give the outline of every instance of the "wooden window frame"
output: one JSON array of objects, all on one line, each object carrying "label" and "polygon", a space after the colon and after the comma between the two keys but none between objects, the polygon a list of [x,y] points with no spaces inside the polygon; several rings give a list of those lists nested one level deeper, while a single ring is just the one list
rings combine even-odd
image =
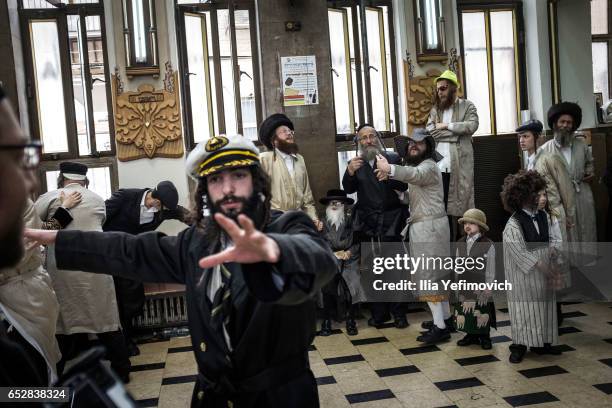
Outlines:
[{"label": "wooden window frame", "polygon": [[136,62],[134,28],[132,12],[133,0],[121,0],[123,17],[123,25],[124,49],[126,61],[126,75],[129,77],[140,75],[148,75],[159,76],[159,71],[157,30],[155,4],[155,0],[141,0],[143,7],[144,26],[147,35],[146,44],[146,62]]},{"label": "wooden window frame", "polygon": [[413,0],[414,27],[417,55],[417,62],[422,64],[428,62],[441,62],[443,63],[448,60],[448,53],[446,47],[446,31],[444,13],[444,5],[442,0],[436,0],[440,9],[440,13],[437,24],[437,30],[439,38],[438,47],[434,50],[425,50],[425,31],[423,27],[422,16],[420,16],[425,0]]},{"label": "wooden window frame", "polygon": [[608,99],[612,99],[612,67],[609,65],[612,65],[612,0],[607,0],[608,24],[608,34],[603,34],[591,35],[592,43],[599,42],[603,43],[607,43],[608,53],[608,93],[609,91]]},{"label": "wooden window frame", "polygon": [[[217,117],[218,129],[217,133],[222,134],[226,132],[225,117],[225,109],[222,84],[221,64],[217,14],[217,10],[228,10],[230,23],[231,58],[234,72],[233,78],[234,100],[238,133],[243,134],[243,124],[240,85],[236,78],[241,78],[242,73],[239,69],[235,29],[234,10],[247,10],[249,14],[249,24],[255,103],[257,124],[261,123],[263,119],[261,82],[255,0],[220,0],[210,3],[175,4],[175,18],[177,30],[177,44],[180,64],[183,68],[180,76],[181,90],[181,97],[186,148],[190,151],[197,145],[194,140],[193,119],[191,108],[190,82],[188,68],[188,57],[185,34],[184,14],[210,12],[211,19],[212,47],[211,54],[215,63],[214,77],[216,105],[209,104],[209,121]],[[254,142],[259,145],[259,141]]]},{"label": "wooden window frame", "polygon": [[[395,42],[394,11],[392,0],[328,0],[328,9],[342,9],[346,7],[350,8],[353,25],[353,48],[355,52],[354,58],[358,62],[354,73],[356,82],[357,93],[349,96],[350,101],[357,97],[358,112],[361,123],[372,123],[373,111],[371,97],[370,75],[369,70],[364,70],[362,82],[362,67],[369,66],[369,59],[367,43],[367,29],[362,29],[360,37],[357,21],[361,21],[361,28],[366,27],[365,19],[365,12],[368,7],[376,8],[386,6],[388,14],[389,39],[391,67],[392,95],[388,95],[388,82],[385,91],[386,97],[386,103],[394,105],[394,116],[389,115],[388,120],[393,122],[394,131],[380,131],[382,138],[391,138],[399,135],[400,131],[399,111],[400,107],[399,100],[398,81]],[[354,133],[348,134],[336,134],[336,142],[353,141]],[[365,87],[365,96],[363,93]]]},{"label": "wooden window frame", "polygon": [[[498,135],[496,127],[497,122],[495,100],[494,78],[492,65],[493,61],[491,44],[490,21],[490,11],[512,11],[514,20],[515,38],[514,44],[515,48],[515,67],[517,102],[517,123],[521,123],[521,111],[529,109],[528,99],[526,63],[525,36],[525,30],[523,14],[523,4],[521,0],[495,1],[463,0],[458,0],[457,7],[458,24],[461,53],[461,60],[464,76],[466,76],[465,55],[462,14],[464,12],[485,12],[486,40],[488,62],[489,99],[491,115],[491,134],[478,135],[478,137],[494,136]],[[464,77],[463,83],[464,87],[465,97],[468,98],[466,81]]]},{"label": "wooden window frame", "polygon": [[[85,165],[89,168],[94,168],[109,167],[111,186],[112,192],[115,192],[119,187],[118,172],[116,160],[111,157],[103,157],[99,158],[88,158],[73,160],[71,160]],[[39,194],[44,194],[48,189],[46,178],[46,173],[50,171],[55,171],[59,170],[59,162],[53,161],[45,161],[40,163],[38,170],[38,174],[40,182],[39,185]]]},{"label": "wooden window frame", "polygon": [[[68,152],[42,154],[42,162],[48,161],[52,162],[70,160],[86,160],[90,158],[114,157],[116,151],[115,147],[114,122],[110,76],[107,51],[104,6],[102,2],[91,4],[69,4],[60,8],[38,9],[24,9],[22,1],[19,1],[19,14],[23,46],[30,127],[33,139],[41,141],[40,126],[35,83],[31,40],[29,34],[29,21],[44,20],[53,20],[57,21],[61,69],[66,121]],[[89,129],[91,129],[89,136],[91,151],[88,155],[79,155],[75,111],[71,69],[71,50],[67,27],[67,19],[68,15],[77,15],[84,21],[87,16],[98,16],[100,20],[100,28],[105,71],[106,95],[111,150],[107,151],[97,151],[94,117],[93,113],[92,94],[93,86],[89,60],[89,50],[85,24],[81,24],[81,35],[82,47],[88,51],[83,53],[83,66],[85,81],[83,85],[86,89]]]}]

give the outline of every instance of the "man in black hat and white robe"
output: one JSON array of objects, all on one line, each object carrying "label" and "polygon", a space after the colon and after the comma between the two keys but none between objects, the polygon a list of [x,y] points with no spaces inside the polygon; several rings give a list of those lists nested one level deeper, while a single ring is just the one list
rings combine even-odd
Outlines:
[{"label": "man in black hat and white robe", "polygon": [[584,258],[583,260],[572,259],[574,263],[578,266],[584,263],[589,263],[597,253],[597,236],[594,200],[590,184],[594,176],[594,162],[591,151],[584,140],[575,136],[575,131],[579,128],[582,118],[582,112],[580,106],[571,102],[562,102],[551,107],[548,113],[548,125],[553,131],[554,138],[545,143],[541,148],[543,151],[558,154],[564,163],[575,190],[575,200],[576,214],[573,228],[568,229],[569,241],[573,241],[573,252],[581,254]]},{"label": "man in black hat and white robe", "polygon": [[294,126],[290,119],[285,114],[277,113],[266,118],[259,128],[259,139],[269,150],[260,154],[261,166],[271,179],[272,197],[271,201],[272,209],[283,211],[296,210],[304,211],[313,221],[319,230],[323,227],[317,215],[313,196],[309,182],[308,174],[303,156],[298,153],[299,149],[295,141]]}]

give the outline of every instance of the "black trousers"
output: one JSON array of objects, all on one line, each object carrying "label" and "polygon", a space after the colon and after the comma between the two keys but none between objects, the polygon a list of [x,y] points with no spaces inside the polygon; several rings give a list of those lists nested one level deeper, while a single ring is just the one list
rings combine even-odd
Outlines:
[{"label": "black trousers", "polygon": [[[24,386],[48,386],[48,375],[47,364],[44,358],[14,327],[10,331],[6,332],[7,339],[13,342],[12,346],[20,349],[14,352],[7,348],[6,352],[11,355],[3,355],[0,358],[3,362],[8,364],[15,359],[16,363],[13,367],[6,367],[7,369],[18,371],[13,377],[27,383],[18,384]],[[0,321],[0,325],[4,326],[2,330],[8,329],[8,323],[5,321]],[[30,361],[19,361],[17,357],[27,358]],[[21,367],[17,364],[25,364],[29,367]],[[18,352],[22,356],[17,356]]]},{"label": "black trousers", "polygon": [[[106,358],[111,362],[111,366],[121,377],[129,374],[131,367],[127,348],[126,341],[121,331],[112,331],[114,332],[97,333],[96,335],[101,343],[106,349]],[[57,366],[59,375],[63,374],[64,367],[66,362],[74,358],[84,351],[90,348],[91,344],[86,333],[79,333],[70,335],[56,335],[62,356],[62,358]]]},{"label": "black trousers", "polygon": [[124,337],[127,342],[135,342],[132,340],[133,334],[133,326],[132,322],[133,318],[141,314],[145,302],[144,285],[140,282],[115,276],[113,277],[118,305],[120,319]]}]

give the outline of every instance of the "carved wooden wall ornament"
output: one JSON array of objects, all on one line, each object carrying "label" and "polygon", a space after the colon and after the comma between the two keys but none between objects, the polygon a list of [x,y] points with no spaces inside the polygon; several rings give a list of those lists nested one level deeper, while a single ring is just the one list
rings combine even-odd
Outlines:
[{"label": "carved wooden wall ornament", "polygon": [[117,70],[113,76],[112,80],[115,103],[115,124],[117,148],[117,158],[121,161],[128,161],[143,158],[166,157],[175,158],[182,157],[184,153],[183,147],[179,96],[175,85],[177,81],[177,72],[167,63],[163,90],[156,90],[152,84],[141,84],[136,92],[131,91],[123,92],[123,84]]}]

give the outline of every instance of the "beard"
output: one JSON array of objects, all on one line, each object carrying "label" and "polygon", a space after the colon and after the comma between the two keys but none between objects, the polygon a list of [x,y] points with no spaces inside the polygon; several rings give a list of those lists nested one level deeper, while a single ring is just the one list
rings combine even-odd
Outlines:
[{"label": "beard", "polygon": [[573,139],[573,132],[569,131],[570,130],[555,128],[554,131],[554,140],[562,146],[565,147],[569,146]]},{"label": "beard", "polygon": [[[260,193],[254,192],[251,196],[247,198],[230,195],[224,197],[211,204],[211,216],[205,218],[203,222],[206,236],[211,242],[217,242],[221,236],[225,231],[221,228],[212,215],[216,213],[220,213],[237,222],[239,214],[243,214],[252,220],[256,229],[261,230],[266,220],[266,211],[264,201],[260,199]],[[231,209],[225,212],[221,207],[221,205],[228,202],[241,202],[243,206],[239,209]]]},{"label": "beard", "polygon": [[326,221],[332,226],[336,228],[336,230],[340,229],[344,224],[345,220],[345,215],[344,208],[343,206],[335,210],[330,207],[326,207]]},{"label": "beard", "polygon": [[411,155],[409,151],[407,155],[405,158],[405,161],[407,165],[412,166],[416,166],[420,164],[425,159],[428,152],[424,151],[425,152],[419,152],[419,154],[415,156]]},{"label": "beard", "polygon": [[360,155],[364,160],[368,162],[376,159],[376,155],[378,154],[382,154],[382,151],[383,152],[381,148],[377,146],[366,146],[364,147],[360,147]]},{"label": "beard", "polygon": [[296,154],[299,152],[299,148],[297,144],[294,142],[288,142],[283,140],[277,139],[276,142],[276,148],[282,152],[288,154]]},{"label": "beard", "polygon": [[449,91],[447,95],[444,99],[441,99],[436,93],[436,106],[439,112],[442,112],[446,110],[451,107],[454,103],[456,98],[457,89],[456,88],[449,90]]},{"label": "beard", "polygon": [[1,250],[0,255],[0,267],[11,267],[17,264],[23,256],[24,252],[23,237],[22,239],[23,231],[23,221],[20,217],[9,229],[5,235],[0,241],[0,246]]}]

